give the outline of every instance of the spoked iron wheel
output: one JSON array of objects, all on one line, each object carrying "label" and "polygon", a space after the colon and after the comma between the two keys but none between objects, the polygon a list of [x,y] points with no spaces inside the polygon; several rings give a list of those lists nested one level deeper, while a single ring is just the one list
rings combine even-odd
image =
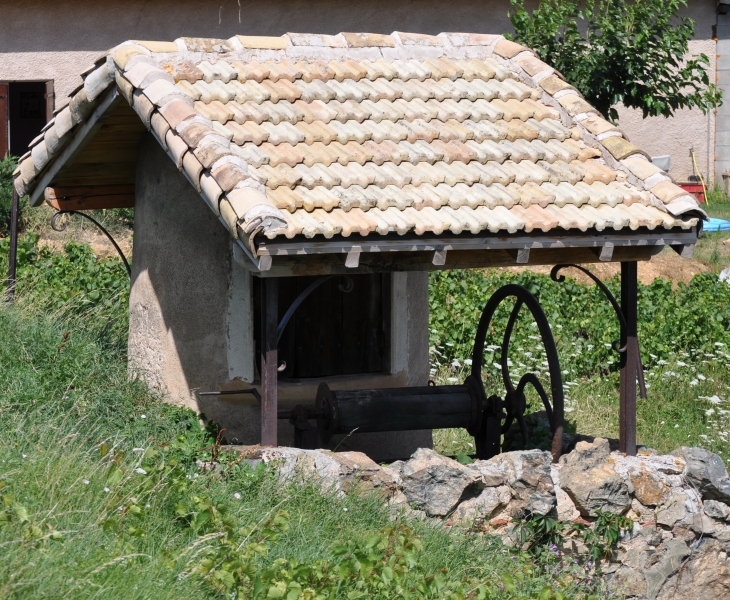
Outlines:
[{"label": "spoked iron wheel", "polygon": [[[542,400],[550,427],[552,438],[552,456],[555,463],[561,455],[564,418],[564,399],[561,372],[555,343],[546,317],[537,299],[525,287],[515,284],[508,284],[498,289],[489,300],[482,313],[476,335],[472,361],[472,370],[469,378],[471,385],[480,385],[484,390],[485,383],[482,376],[483,358],[486,340],[496,308],[506,299],[515,297],[515,304],[507,324],[502,342],[500,368],[506,392],[504,398],[497,395],[489,396],[484,407],[479,430],[475,435],[477,454],[480,458],[489,458],[500,453],[502,437],[516,421],[520,429],[524,446],[529,443],[529,433],[525,419],[525,412],[527,405],[525,390],[528,385],[532,386]],[[515,386],[510,375],[508,357],[509,346],[514,327],[523,304],[528,308],[537,326],[547,357],[550,397],[537,375],[531,372],[524,374]]]}]

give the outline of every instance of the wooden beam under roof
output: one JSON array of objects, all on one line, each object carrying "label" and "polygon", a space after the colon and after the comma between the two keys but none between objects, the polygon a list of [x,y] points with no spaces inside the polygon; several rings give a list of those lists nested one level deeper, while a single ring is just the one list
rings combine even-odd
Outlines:
[{"label": "wooden beam under roof", "polygon": [[108,186],[49,187],[45,191],[45,202],[57,210],[89,210],[96,209],[129,208],[134,207],[135,195],[135,185],[110,185]]}]

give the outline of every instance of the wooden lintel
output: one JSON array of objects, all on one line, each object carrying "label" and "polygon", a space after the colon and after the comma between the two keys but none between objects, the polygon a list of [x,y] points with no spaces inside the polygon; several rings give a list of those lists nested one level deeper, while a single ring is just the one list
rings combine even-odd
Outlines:
[{"label": "wooden lintel", "polygon": [[57,210],[89,210],[96,209],[129,208],[134,207],[135,195],[135,185],[112,185],[110,186],[48,187],[45,191],[45,202]]}]

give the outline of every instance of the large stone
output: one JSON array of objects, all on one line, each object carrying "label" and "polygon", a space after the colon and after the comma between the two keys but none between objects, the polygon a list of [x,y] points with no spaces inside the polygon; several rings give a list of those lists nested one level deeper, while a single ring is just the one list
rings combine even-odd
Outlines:
[{"label": "large stone", "polygon": [[678,492],[671,495],[665,503],[657,508],[657,524],[672,528],[676,525],[689,525],[692,521],[692,515],[687,509],[687,494]]},{"label": "large stone", "polygon": [[508,505],[512,497],[510,490],[507,486],[501,486],[497,487],[485,487],[478,496],[465,500],[459,504],[453,514],[454,520],[467,524],[477,519],[482,519],[487,520],[494,514]]},{"label": "large stone", "polygon": [[468,465],[468,467],[476,470],[481,474],[485,487],[494,487],[501,486],[504,482],[504,475],[492,461],[484,460],[478,460]]},{"label": "large stone", "polygon": [[608,462],[610,451],[608,441],[604,439],[596,439],[593,443],[579,442],[576,446],[575,450],[561,459],[560,486],[569,496],[583,516],[596,517],[599,510],[618,514],[627,511],[631,504],[628,487]]},{"label": "large stone", "polygon": [[666,500],[670,491],[668,486],[654,473],[645,466],[643,464],[639,469],[633,470],[629,473],[631,482],[634,489],[634,497],[642,504],[646,506],[657,506]]},{"label": "large stone", "polygon": [[261,460],[266,464],[272,463],[277,466],[280,478],[284,481],[295,481],[309,484],[313,483],[325,489],[332,489],[343,492],[367,493],[377,491],[389,498],[393,497],[399,489],[396,479],[364,454],[357,452],[334,453],[322,450],[304,450],[296,448],[279,447],[261,449]]},{"label": "large stone", "polygon": [[580,517],[580,514],[571,498],[560,486],[560,470],[559,465],[551,465],[551,475],[554,485],[554,490],[556,497],[556,507],[558,520],[562,522],[571,522]]},{"label": "large stone", "polygon": [[703,503],[704,513],[708,516],[715,519],[722,520],[730,522],[730,508],[727,504],[713,500],[705,500]]},{"label": "large stone", "polygon": [[[643,573],[647,583],[647,587],[645,597],[649,600],[654,600],[657,596],[659,592],[670,577],[679,570],[684,558],[690,554],[690,550],[683,541],[676,539],[670,541],[665,544],[664,552],[652,566],[647,569]],[[667,596],[676,599],[689,596]]]},{"label": "large stone", "polygon": [[402,464],[399,470],[404,493],[412,506],[425,511],[428,516],[446,516],[454,510],[466,492],[475,493],[484,488],[483,480],[478,471],[469,468],[452,459],[440,455],[432,450],[421,448],[415,452],[409,460]]},{"label": "large stone", "polygon": [[668,600],[690,599],[695,600],[723,600],[730,597],[730,561],[727,554],[725,544],[713,539],[702,539],[692,550],[691,555],[689,549],[683,550],[679,546],[676,556],[683,559],[690,555],[677,571],[665,580],[655,594],[651,596],[647,593],[647,599]]},{"label": "large stone", "polygon": [[612,592],[616,593],[625,598],[638,597],[642,597],[645,593],[647,588],[647,584],[643,575],[636,570],[622,564],[609,579],[608,584]]},{"label": "large stone", "polygon": [[681,447],[673,452],[686,461],[684,476],[690,484],[698,490],[704,499],[718,500],[730,505],[730,479],[722,459],[717,455],[701,448]]},{"label": "large stone", "polygon": [[528,514],[535,514],[546,515],[556,506],[556,500],[553,482],[551,476],[551,453],[535,450],[510,452],[498,455],[487,462],[503,475],[512,492],[513,499],[510,503],[510,514],[514,517],[524,516]]}]

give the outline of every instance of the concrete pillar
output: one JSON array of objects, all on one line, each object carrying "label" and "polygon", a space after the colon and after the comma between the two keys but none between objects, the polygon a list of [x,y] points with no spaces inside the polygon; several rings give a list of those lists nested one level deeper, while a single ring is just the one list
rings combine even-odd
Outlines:
[{"label": "concrete pillar", "polygon": [[723,185],[722,172],[730,172],[730,7],[727,7],[728,14],[717,14],[717,21],[717,85],[724,92],[723,104],[717,109],[716,128],[715,163],[715,176],[717,184]]}]

